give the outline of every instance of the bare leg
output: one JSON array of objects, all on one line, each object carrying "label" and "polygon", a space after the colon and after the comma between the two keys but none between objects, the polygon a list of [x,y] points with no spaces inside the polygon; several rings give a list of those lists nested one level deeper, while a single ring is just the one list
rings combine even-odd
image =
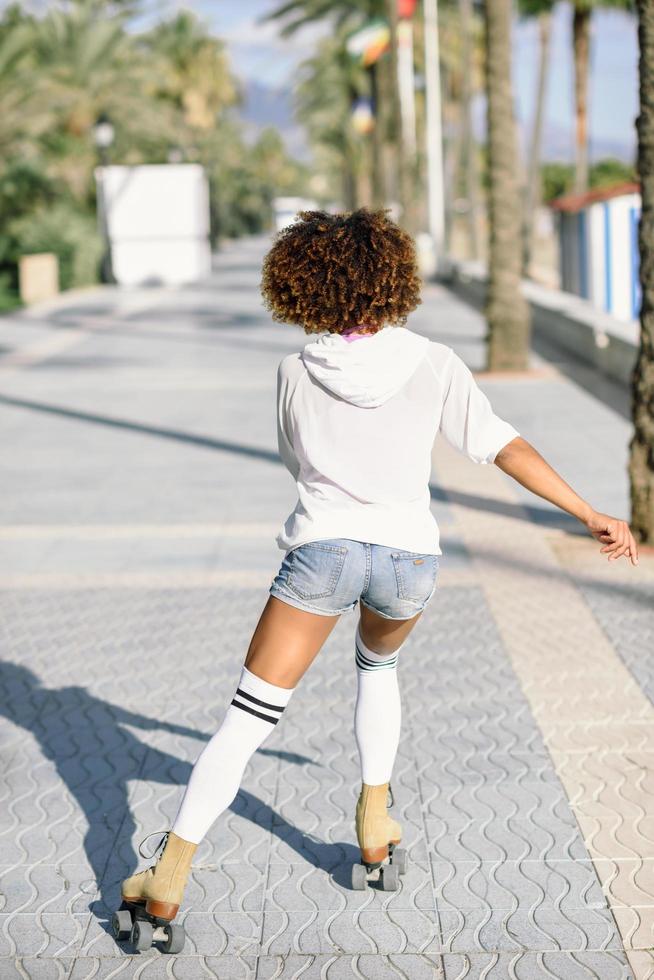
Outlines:
[{"label": "bare leg", "polygon": [[291,689],[295,687],[315,658],[341,616],[324,616],[303,611],[270,595],[251,639],[245,661],[246,668],[262,679],[277,686]]},{"label": "bare leg", "polygon": [[360,613],[360,632],[365,645],[377,653],[390,655],[402,645],[421,616],[422,612],[407,620],[394,620],[386,619],[376,614],[362,603],[359,603]]},{"label": "bare leg", "polygon": [[173,827],[173,832],[187,842],[199,843],[217,818],[236,796],[247,762],[270,734],[282,715],[295,687],[316,656],[340,616],[326,617],[305,612],[270,595],[251,640],[238,686],[221,726],[204,748],[195,764]]}]

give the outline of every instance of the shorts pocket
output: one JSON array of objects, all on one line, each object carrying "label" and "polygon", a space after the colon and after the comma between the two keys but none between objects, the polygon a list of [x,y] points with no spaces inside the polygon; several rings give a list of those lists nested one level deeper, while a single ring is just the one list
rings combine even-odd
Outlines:
[{"label": "shorts pocket", "polygon": [[396,552],[391,554],[395,572],[398,598],[419,604],[423,604],[430,599],[435,589],[438,569],[439,565],[437,556],[433,554],[419,554],[408,552]]},{"label": "shorts pocket", "polygon": [[289,589],[303,599],[316,599],[329,597],[335,592],[344,564],[348,550],[346,545],[333,544],[322,541],[306,543],[291,551],[288,557],[290,561],[290,568],[286,584]]}]

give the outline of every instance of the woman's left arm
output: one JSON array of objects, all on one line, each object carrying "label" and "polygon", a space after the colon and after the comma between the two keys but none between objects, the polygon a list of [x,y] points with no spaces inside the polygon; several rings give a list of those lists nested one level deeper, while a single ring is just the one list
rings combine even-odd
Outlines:
[{"label": "woman's left arm", "polygon": [[521,437],[516,437],[499,451],[494,460],[497,466],[530,491],[542,497],[576,518],[585,525],[590,533],[605,546],[601,548],[601,553],[607,553],[609,562],[623,556],[630,558],[633,565],[638,565],[638,547],[627,522],[596,511],[573,490],[546,461],[531,444]]}]

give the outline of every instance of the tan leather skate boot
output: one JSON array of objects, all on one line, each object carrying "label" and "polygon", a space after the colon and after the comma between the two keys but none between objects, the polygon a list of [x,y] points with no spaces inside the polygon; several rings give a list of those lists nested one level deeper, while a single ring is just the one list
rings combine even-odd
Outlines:
[{"label": "tan leather skate boot", "polygon": [[[169,921],[175,918],[182,900],[193,856],[198,845],[184,840],[171,831],[166,831],[160,843],[151,856],[153,858],[163,843],[164,847],[155,865],[124,880],[121,886],[121,894],[124,902],[135,904],[145,904],[145,911],[154,917]],[[153,834],[149,834],[141,843],[150,838]],[[143,854],[139,845],[139,853]]]},{"label": "tan leather skate boot", "polygon": [[401,837],[401,825],[387,814],[387,803],[389,788],[389,783],[373,786],[363,784],[356,808],[356,832],[361,854],[362,864],[375,865],[384,861],[389,855],[389,843],[399,844]]}]

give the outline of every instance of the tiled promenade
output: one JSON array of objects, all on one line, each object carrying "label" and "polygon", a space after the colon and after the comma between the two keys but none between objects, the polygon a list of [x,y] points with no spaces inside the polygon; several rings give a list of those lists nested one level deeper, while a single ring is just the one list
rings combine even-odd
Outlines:
[{"label": "tiled promenade", "polygon": [[[0,319],[1,507],[0,616],[2,651],[0,698],[0,978],[98,978],[235,978],[508,980],[654,977],[654,558],[608,565],[584,530],[489,466],[475,466],[438,441],[434,451],[433,508],[444,534],[440,588],[402,654],[403,737],[393,788],[412,863],[398,893],[350,891],[358,765],[352,733],[354,614],[339,623],[271,738],[253,760],[237,800],[199,848],[183,911],[188,938],[183,954],[133,953],[113,940],[109,923],[122,879],[137,866],[136,847],[145,834],[168,827],[196,756],[221,719],[280,557],[273,536],[294,502],[292,481],[277,459],[274,416],[275,368],[281,356],[306,342],[300,330],[271,324],[257,297],[261,242],[226,250],[203,288],[77,294],[36,315]],[[628,517],[625,466],[629,430],[625,395],[583,370],[537,356],[528,376],[479,378],[493,403],[597,508]],[[439,287],[430,286],[411,326],[456,348],[474,369],[483,364],[481,319]]]}]

